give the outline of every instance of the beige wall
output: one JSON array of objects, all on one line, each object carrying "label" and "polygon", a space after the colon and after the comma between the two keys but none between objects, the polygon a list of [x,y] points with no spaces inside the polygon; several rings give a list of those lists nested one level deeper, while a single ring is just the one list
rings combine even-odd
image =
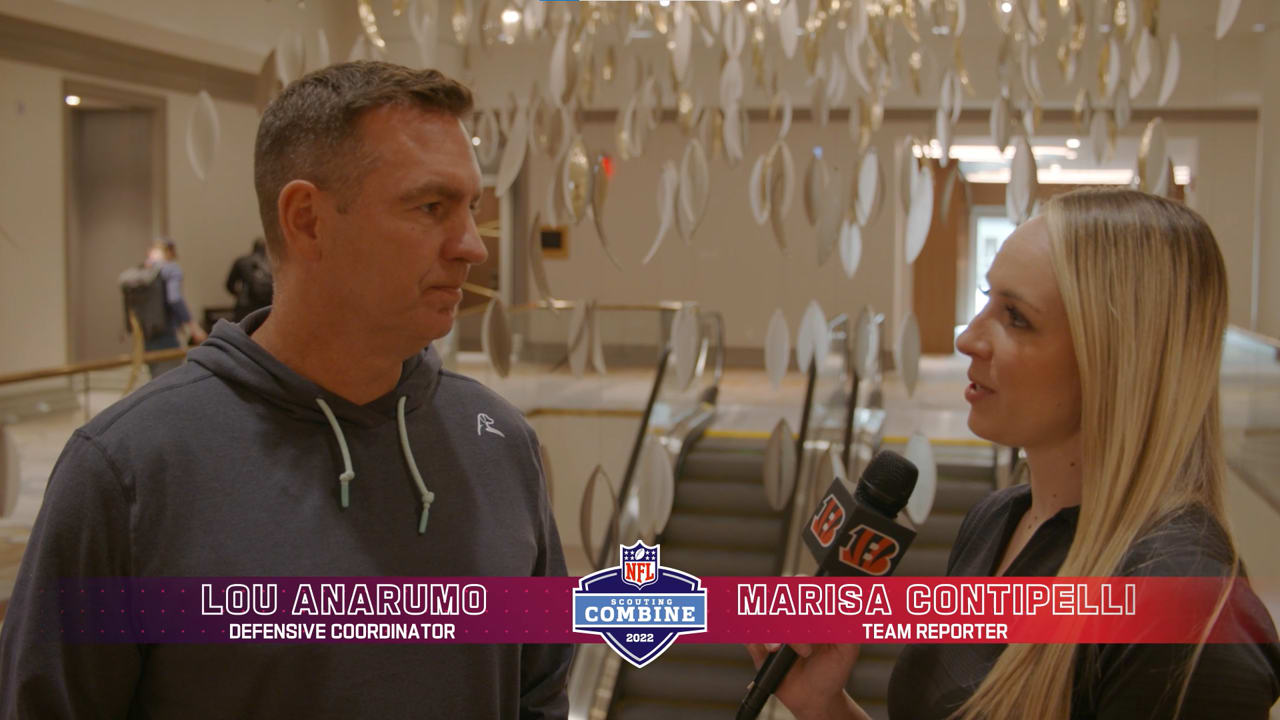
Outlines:
[{"label": "beige wall", "polygon": [[66,360],[66,317],[64,219],[62,97],[60,91],[60,72],[0,60],[0,227],[7,231],[0,244],[0,373],[58,364]]},{"label": "beige wall", "polygon": [[[7,229],[18,247],[6,243],[0,251],[0,309],[0,337],[25,341],[0,343],[0,373],[60,364],[67,360],[66,296],[64,222],[62,81],[69,78],[102,84],[90,76],[64,73],[19,63],[0,61],[0,138],[0,158],[6,191],[0,194],[0,224]],[[190,168],[185,149],[185,129],[194,105],[194,96],[111,82],[112,86],[163,97],[168,110],[167,157],[169,234],[177,241],[185,273],[187,302],[198,316],[206,305],[229,305],[229,297],[221,285],[232,259],[248,249],[251,238],[261,233],[252,184],[252,149],[258,114],[252,106],[215,100],[221,125],[221,147],[206,180],[201,182]],[[102,268],[113,276],[124,268]],[[120,303],[115,295],[101,302]]]}]

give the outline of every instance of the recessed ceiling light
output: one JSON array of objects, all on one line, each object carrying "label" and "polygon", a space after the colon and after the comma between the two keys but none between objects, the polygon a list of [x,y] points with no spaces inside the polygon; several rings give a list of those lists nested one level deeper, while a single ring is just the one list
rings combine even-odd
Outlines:
[{"label": "recessed ceiling light", "polygon": [[1007,14],[1012,11],[1013,7],[1011,2],[1006,1],[1002,2],[1000,7],[1002,12]]},{"label": "recessed ceiling light", "polygon": [[481,139],[477,136],[473,136],[472,138],[472,142],[473,146],[479,146],[481,143]]},{"label": "recessed ceiling light", "polygon": [[1077,138],[1068,138],[1065,143],[1066,147],[1073,149],[1078,149],[1081,145],[1081,141]]},{"label": "recessed ceiling light", "polygon": [[1253,32],[1258,33],[1265,32],[1267,26],[1263,23],[1257,23],[1252,26]]},{"label": "recessed ceiling light", "polygon": [[71,94],[64,97],[66,105],[71,106],[76,106],[80,105],[82,100],[80,96]]}]

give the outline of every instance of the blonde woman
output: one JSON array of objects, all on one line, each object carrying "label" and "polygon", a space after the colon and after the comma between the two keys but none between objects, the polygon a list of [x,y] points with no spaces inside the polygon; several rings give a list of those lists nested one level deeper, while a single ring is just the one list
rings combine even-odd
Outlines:
[{"label": "blonde woman", "polygon": [[[1200,217],[1183,205],[1131,190],[1088,190],[1061,195],[1046,204],[1043,215],[1024,224],[1005,242],[988,275],[990,302],[957,340],[957,348],[971,359],[965,398],[970,403],[969,428],[996,443],[1025,448],[1029,480],[984,498],[965,518],[949,562],[949,576],[1234,576],[1240,565],[1224,520],[1222,493],[1225,469],[1220,432],[1218,377],[1227,312],[1225,267],[1211,231]],[[888,693],[891,720],[1223,718],[1264,720],[1280,693],[1280,647],[1266,610],[1251,592],[1231,616],[1272,641],[1258,644],[1140,645],[908,645],[895,667]],[[800,646],[801,657],[777,695],[802,720],[869,717],[842,689],[858,651],[852,646]],[[752,646],[758,663],[765,648]]]}]

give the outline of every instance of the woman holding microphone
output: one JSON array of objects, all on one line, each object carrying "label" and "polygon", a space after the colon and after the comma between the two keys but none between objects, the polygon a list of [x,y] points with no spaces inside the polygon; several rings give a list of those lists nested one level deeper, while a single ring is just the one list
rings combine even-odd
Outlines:
[{"label": "woman holding microphone", "polygon": [[[1226,271],[1216,241],[1202,218],[1181,204],[1134,190],[1081,190],[1056,197],[1005,241],[988,275],[990,301],[957,340],[957,350],[969,356],[969,429],[992,442],[1024,449],[1029,481],[991,494],[967,514],[949,559],[948,576],[1238,576],[1241,566],[1225,522],[1222,498],[1225,472],[1217,385],[1227,313]],[[1280,693],[1280,645],[1205,643],[1194,645],[916,645],[905,648],[892,673],[888,701],[891,720],[1220,718],[1264,720]],[[775,694],[802,720],[869,717],[843,689],[858,652],[856,646],[795,646],[801,657]],[[1261,602],[1250,592],[1234,614],[1273,639],[1276,632]],[[765,646],[748,646],[758,665],[766,654]]]}]

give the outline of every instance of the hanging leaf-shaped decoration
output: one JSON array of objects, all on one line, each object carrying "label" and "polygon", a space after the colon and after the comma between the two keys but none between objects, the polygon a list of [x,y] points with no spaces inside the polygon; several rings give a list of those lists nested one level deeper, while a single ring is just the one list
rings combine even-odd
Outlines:
[{"label": "hanging leaf-shaped decoration", "polygon": [[765,337],[764,358],[766,373],[771,385],[775,390],[779,388],[781,382],[787,371],[790,360],[791,347],[790,342],[790,331],[782,308],[777,308],[771,317]]},{"label": "hanging leaf-shaped decoration", "polygon": [[496,113],[490,109],[478,111],[476,118],[475,137],[479,140],[475,146],[478,161],[483,166],[489,166],[495,161],[501,149],[499,140],[500,135]]},{"label": "hanging leaf-shaped decoration", "polygon": [[931,227],[934,213],[934,180],[932,166],[926,163],[913,173],[910,182],[910,203],[907,214],[905,238],[905,258],[908,265],[914,262],[923,248]]},{"label": "hanging leaf-shaped decoration", "polygon": [[737,105],[744,91],[744,83],[741,64],[736,57],[730,57],[722,70],[719,88],[720,106],[726,110]]},{"label": "hanging leaf-shaped decoration", "polygon": [[583,300],[574,305],[569,322],[568,349],[568,358],[571,371],[575,378],[581,378],[585,373],[590,352],[590,330],[588,314],[588,303]]},{"label": "hanging leaf-shaped decoration", "polygon": [[1078,129],[1085,130],[1091,128],[1092,124],[1093,112],[1092,104],[1090,96],[1087,90],[1081,88],[1078,92],[1073,107],[1073,121]]},{"label": "hanging leaf-shaped decoration", "polygon": [[1167,142],[1163,121],[1159,118],[1153,118],[1144,129],[1139,149],[1137,172],[1138,188],[1146,192],[1158,194],[1156,186],[1162,183],[1168,161]]},{"label": "hanging leaf-shaped decoration", "polygon": [[591,176],[590,211],[602,248],[609,259],[620,271],[624,268],[613,252],[604,229],[604,204],[607,197],[609,178],[606,169],[606,157],[602,155],[597,157],[591,168]]},{"label": "hanging leaf-shaped decoration", "polygon": [[784,4],[777,23],[781,44],[785,58],[789,60],[794,57],[799,37],[799,22],[797,4],[797,0],[788,0]]},{"label": "hanging leaf-shaped decoration", "polygon": [[527,37],[533,38],[538,37],[545,24],[546,16],[545,5],[541,2],[524,2],[522,12],[522,19],[525,31]]},{"label": "hanging leaf-shaped decoration", "polygon": [[576,90],[577,80],[577,60],[573,51],[570,47],[569,28],[565,27],[558,34],[552,49],[550,67],[549,91],[553,100],[562,105],[568,105]]},{"label": "hanging leaf-shaped decoration", "polygon": [[587,320],[590,350],[590,364],[600,376],[606,374],[606,368],[603,349],[603,338],[600,326],[598,304],[593,300],[587,303]]},{"label": "hanging leaf-shaped decoration", "polygon": [[882,202],[881,179],[882,175],[877,152],[874,148],[870,148],[863,157],[859,166],[855,210],[857,224],[862,227],[866,227],[872,223],[878,215]]},{"label": "hanging leaf-shaped decoration", "polygon": [[693,13],[692,7],[684,4],[676,4],[676,22],[672,39],[674,46],[672,50],[672,68],[678,81],[682,82],[686,79],[689,68],[692,49]]},{"label": "hanging leaf-shaped decoration", "polygon": [[291,28],[286,28],[280,35],[277,41],[275,51],[276,73],[282,84],[287,86],[303,74],[305,62],[305,51],[303,39],[297,31]]},{"label": "hanging leaf-shaped decoration", "polygon": [[1111,114],[1100,111],[1094,113],[1090,125],[1090,149],[1096,163],[1101,164],[1111,153],[1111,138],[1115,136],[1114,121]]},{"label": "hanging leaf-shaped decoration", "polygon": [[659,180],[657,194],[657,201],[659,216],[659,229],[649,250],[641,262],[646,265],[655,255],[665,236],[670,230],[673,224],[676,210],[676,198],[679,182],[679,173],[674,162],[669,160],[663,165]]},{"label": "hanging leaf-shaped decoration", "polygon": [[877,314],[872,307],[868,305],[863,308],[859,315],[855,328],[853,355],[854,366],[860,378],[873,378],[880,372],[880,327]]},{"label": "hanging leaf-shaped decoration", "polygon": [[772,431],[766,445],[762,478],[765,497],[771,508],[778,511],[784,510],[793,495],[796,478],[796,438],[785,418],[779,420]]},{"label": "hanging leaf-shaped decoration", "polygon": [[769,212],[769,193],[768,174],[766,170],[766,156],[760,155],[753,165],[748,182],[748,196],[752,217],[758,225],[762,225],[768,222]]},{"label": "hanging leaf-shaped decoration", "polygon": [[1036,161],[1030,144],[1026,136],[1022,134],[1014,142],[1015,154],[1011,161],[1011,171],[1010,180],[1006,188],[1006,209],[1010,220],[1016,225],[1020,225],[1030,217],[1037,199],[1038,187],[1038,173]]},{"label": "hanging leaf-shaped decoration", "polygon": [[919,374],[919,364],[921,349],[921,340],[918,322],[913,312],[908,312],[902,323],[894,350],[894,359],[907,392],[908,398],[913,397]]},{"label": "hanging leaf-shaped decoration", "polygon": [[953,128],[950,116],[944,109],[938,108],[935,113],[935,133],[939,146],[939,162],[942,167],[947,167],[950,159],[949,157],[953,134]]},{"label": "hanging leaf-shaped decoration", "polygon": [[823,210],[824,204],[828,201],[831,181],[830,172],[827,167],[820,148],[815,147],[810,156],[809,166],[806,172],[804,186],[804,207],[806,218],[810,225],[817,225]]},{"label": "hanging leaf-shaped decoration", "polygon": [[746,145],[747,116],[744,108],[735,104],[724,109],[723,122],[721,128],[726,157],[731,165],[743,159]]},{"label": "hanging leaf-shaped decoration", "polygon": [[694,376],[699,352],[699,329],[696,308],[690,305],[685,305],[675,312],[671,327],[671,343],[676,385],[677,390],[683,391],[688,388]]},{"label": "hanging leaf-shaped decoration", "polygon": [[524,161],[527,150],[529,129],[528,113],[518,107],[514,113],[507,139],[503,152],[496,179],[494,192],[497,197],[502,197],[510,187],[519,173]]},{"label": "hanging leaf-shaped decoration", "polygon": [[1134,57],[1129,76],[1129,92],[1131,96],[1138,97],[1152,74],[1156,61],[1155,55],[1157,51],[1158,43],[1154,37],[1148,32],[1144,30],[1139,33],[1138,40],[1134,50]]},{"label": "hanging leaf-shaped decoration", "polygon": [[1100,66],[1102,85],[1101,93],[1107,98],[1111,98],[1118,86],[1121,77],[1122,63],[1122,51],[1118,38],[1113,34],[1108,44],[1104,45],[1103,61]]},{"label": "hanging leaf-shaped decoration", "polygon": [[788,189],[788,181],[784,170],[783,153],[778,149],[787,147],[778,141],[770,153],[765,164],[766,170],[764,182],[768,184],[767,196],[768,200],[770,225],[777,243],[784,256],[789,252],[783,222],[785,215],[783,199]]},{"label": "hanging leaf-shaped decoration", "polygon": [[188,158],[194,173],[202,181],[206,180],[220,143],[220,124],[219,117],[211,96],[207,91],[202,90],[197,93],[191,115],[187,124],[186,137],[186,147]]},{"label": "hanging leaf-shaped decoration", "polygon": [[1180,72],[1180,44],[1176,34],[1171,34],[1166,62],[1157,104],[1161,107],[1166,106],[1172,96],[1177,84]]},{"label": "hanging leaf-shaped decoration", "polygon": [[835,252],[840,239],[841,222],[845,214],[845,208],[840,200],[849,196],[847,173],[838,173],[830,182],[831,189],[827,197],[817,204],[817,261],[819,266],[823,266]]},{"label": "hanging leaf-shaped decoration", "polygon": [[380,50],[385,50],[386,42],[381,36],[377,23],[375,14],[372,8],[372,0],[357,0],[358,15],[364,34],[371,46]]},{"label": "hanging leaf-shaped decoration", "polygon": [[862,244],[861,229],[857,223],[846,220],[842,224],[840,233],[839,252],[843,270],[848,278],[853,278],[859,266],[862,252]]},{"label": "hanging leaf-shaped decoration", "polygon": [[1234,22],[1242,4],[1242,0],[1219,0],[1219,5],[1217,17],[1215,36],[1220,41],[1227,33]]},{"label": "hanging leaf-shaped decoration", "polygon": [[[598,563],[601,553],[617,544],[619,534],[617,506],[617,495],[607,474],[601,466],[597,465],[593,470],[584,488],[579,513],[579,527],[583,549],[593,570],[598,570],[604,567]],[[611,563],[611,551],[605,561],[606,565]]]},{"label": "hanging leaf-shaped decoration", "polygon": [[1121,81],[1120,85],[1116,90],[1114,98],[1114,106],[1113,111],[1117,129],[1122,129],[1129,124],[1131,117],[1131,101],[1130,94],[1126,81]]},{"label": "hanging leaf-shaped decoration", "polygon": [[323,28],[318,28],[316,39],[316,51],[308,59],[306,65],[308,71],[318,70],[326,67],[331,64],[329,43]]},{"label": "hanging leaf-shaped decoration", "polygon": [[481,333],[482,349],[495,373],[502,378],[507,377],[510,371],[512,344],[512,335],[506,312],[501,300],[495,297],[490,299],[483,316]]},{"label": "hanging leaf-shaped decoration", "polygon": [[704,148],[698,138],[691,138],[687,144],[680,165],[680,180],[678,192],[678,209],[684,216],[688,229],[687,240],[691,238],[705,216],[710,194],[710,180],[709,169]]},{"label": "hanging leaf-shaped decoration", "polygon": [[917,482],[905,508],[908,516],[916,527],[923,525],[929,517],[934,503],[937,485],[937,469],[930,442],[922,433],[916,432],[909,439],[903,455],[918,469]]},{"label": "hanging leaf-shaped decoration", "polygon": [[658,437],[650,435],[645,441],[641,457],[640,484],[645,500],[640,506],[640,528],[651,538],[656,538],[665,530],[673,510],[675,478],[670,455]]},{"label": "hanging leaf-shaped decoration", "polygon": [[816,362],[821,363],[826,354],[829,345],[828,328],[825,316],[820,306],[816,300],[812,300],[807,306],[798,330],[795,350],[797,365],[801,373],[808,373],[811,363]]},{"label": "hanging leaf-shaped decoration", "polygon": [[457,43],[462,46],[466,46],[468,41],[471,25],[471,13],[466,0],[454,0],[451,18],[451,25]]},{"label": "hanging leaf-shaped decoration", "polygon": [[778,133],[777,139],[780,140],[784,139],[788,133],[791,125],[793,109],[789,93],[785,90],[780,90],[774,97],[771,103],[769,113],[771,122],[777,113],[780,113],[781,122]]},{"label": "hanging leaf-shaped decoration", "polygon": [[998,96],[994,103],[990,115],[990,127],[992,143],[1002,152],[1008,147],[1011,133],[1011,128],[1009,100],[1002,96]]},{"label": "hanging leaf-shaped decoration", "polygon": [[564,206],[572,223],[576,224],[584,216],[590,200],[590,161],[584,141],[580,135],[574,138],[567,151],[562,168]]}]

